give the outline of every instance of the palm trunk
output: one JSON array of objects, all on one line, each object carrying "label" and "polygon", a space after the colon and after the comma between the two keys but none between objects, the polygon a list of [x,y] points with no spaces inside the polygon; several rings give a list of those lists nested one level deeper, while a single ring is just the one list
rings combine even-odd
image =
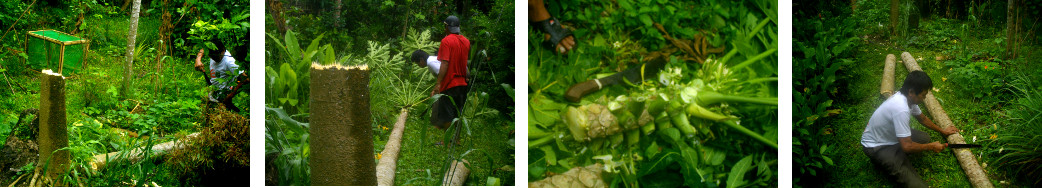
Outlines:
[{"label": "palm trunk", "polygon": [[38,143],[39,161],[36,168],[41,169],[46,166],[46,173],[44,177],[51,178],[57,178],[67,170],[70,159],[70,155],[68,150],[56,151],[60,149],[68,146],[68,139],[65,102],[65,78],[59,74],[55,73],[46,68],[41,76],[39,118],[39,128]]},{"label": "palm trunk", "polygon": [[340,186],[362,185],[377,186],[375,167],[369,98],[369,68],[365,65],[348,67],[337,65],[326,66],[313,63],[310,70],[310,96],[311,101],[310,134],[311,159],[310,164],[312,185],[319,186],[333,185]]},{"label": "palm trunk", "polygon": [[[978,163],[975,157],[969,149],[952,149],[956,156],[956,157],[968,178],[972,186],[976,188],[989,188],[993,186],[987,176],[987,175]],[[935,123],[941,128],[943,129],[954,125],[932,92],[929,92],[924,103],[927,107]],[[904,52],[901,56],[906,67],[909,71],[918,70],[922,70],[910,53]],[[947,136],[948,143],[959,144],[964,144],[966,143],[960,133],[958,133]]]},{"label": "palm trunk", "polygon": [[470,164],[465,160],[460,161],[453,161],[451,165],[448,170],[443,177],[442,186],[462,186],[466,179],[469,174],[470,170],[466,166],[466,164]]},{"label": "palm trunk", "polygon": [[[120,152],[112,152],[93,156],[89,166],[95,171],[104,169],[110,163],[123,161],[134,162],[144,159],[145,147],[139,147],[126,152],[124,157],[120,157]],[[177,150],[185,148],[187,142],[198,137],[200,133],[198,132],[187,135],[184,139],[180,140],[167,142],[153,145],[151,149],[153,156],[160,156],[174,150]]]},{"label": "palm trunk", "polygon": [[399,152],[400,153],[402,136],[404,131],[405,125],[408,115],[408,108],[402,110],[385,145],[384,149],[381,153],[381,157],[376,167],[377,180],[379,186],[394,186],[394,181],[397,161]]},{"label": "palm trunk", "polygon": [[891,0],[890,9],[890,20],[891,34],[894,36],[898,36],[897,27],[898,29],[899,8],[899,0]]},{"label": "palm trunk", "polygon": [[888,98],[894,94],[894,88],[895,80],[894,82],[895,76],[896,56],[892,54],[888,54],[886,57],[883,77],[881,85],[880,96],[884,99]]},{"label": "palm trunk", "polygon": [[566,187],[573,187],[577,188],[590,187],[606,187],[605,183],[600,174],[604,172],[602,164],[594,164],[583,167],[575,167],[564,173],[548,177],[542,180],[530,182],[528,186],[534,188]]},{"label": "palm trunk", "polygon": [[140,0],[134,0],[133,4],[129,30],[127,43],[126,62],[124,68],[123,84],[122,89],[124,91],[120,92],[120,93],[124,99],[132,97],[132,91],[133,93],[132,85],[133,60],[135,47],[139,16],[140,12]]}]

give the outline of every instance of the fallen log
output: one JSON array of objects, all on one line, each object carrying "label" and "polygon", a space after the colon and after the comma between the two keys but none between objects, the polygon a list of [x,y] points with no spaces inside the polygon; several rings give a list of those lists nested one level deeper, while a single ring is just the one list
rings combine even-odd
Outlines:
[{"label": "fallen log", "polygon": [[886,57],[881,86],[880,95],[883,99],[886,99],[893,95],[895,91],[894,89],[895,79],[896,60],[896,56],[892,54],[888,54]]},{"label": "fallen log", "polygon": [[[93,156],[89,166],[96,171],[104,169],[110,163],[123,161],[134,162],[140,161],[145,157],[144,155],[147,146],[143,146],[131,150],[121,155],[121,151],[107,153]],[[151,149],[153,156],[161,156],[171,151],[185,148],[188,142],[189,141],[197,137],[201,134],[197,132],[188,135],[183,139],[153,145]]]},{"label": "fallen log", "polygon": [[[985,172],[978,163],[976,159],[969,149],[952,149],[960,164],[973,187],[980,188],[989,188],[993,187]],[[934,122],[943,129],[954,125],[932,92],[928,92],[924,104],[928,109],[933,118]],[[918,70],[922,70],[917,63],[911,54],[904,51],[901,55],[904,64],[909,71]],[[946,137],[948,143],[957,144],[965,144],[963,136],[959,133],[955,133]]]},{"label": "fallen log", "polygon": [[46,177],[55,178],[65,173],[68,169],[70,158],[69,150],[58,150],[68,146],[68,138],[65,102],[65,78],[60,74],[52,72],[50,69],[44,69],[41,75],[39,119],[39,135],[37,140],[39,148],[39,160],[36,167],[41,168],[45,167]]},{"label": "fallen log", "polygon": [[450,167],[446,172],[443,177],[442,186],[462,186],[469,174],[470,170],[466,166],[467,162],[466,160],[458,161],[454,160]]},{"label": "fallen log", "polygon": [[310,138],[311,158],[310,162],[311,174],[310,178],[312,185],[321,186],[345,186],[360,185],[373,186],[377,185],[375,167],[371,118],[371,111],[369,101],[369,77],[370,71],[366,65],[356,66],[324,65],[312,64],[310,70],[310,104],[311,108],[310,127]]},{"label": "fallen log", "polygon": [[376,167],[376,172],[378,184],[380,186],[394,186],[394,181],[397,161],[399,152],[400,153],[402,136],[404,131],[405,125],[408,115],[408,108],[403,108],[400,113],[386,144],[384,149],[381,153],[381,157]]},{"label": "fallen log", "polygon": [[552,188],[559,187],[582,188],[593,188],[595,187],[600,188],[607,187],[601,175],[604,170],[602,164],[595,164],[583,167],[575,167],[564,173],[551,176],[535,182],[530,182],[528,186],[531,188]]}]

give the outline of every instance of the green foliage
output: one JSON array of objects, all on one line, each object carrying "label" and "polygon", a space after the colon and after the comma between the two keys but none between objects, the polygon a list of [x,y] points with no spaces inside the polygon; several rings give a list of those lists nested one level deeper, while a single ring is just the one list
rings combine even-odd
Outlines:
[{"label": "green foliage", "polygon": [[266,92],[268,96],[273,97],[266,97],[265,103],[277,107],[286,109],[292,114],[307,113],[309,105],[308,97],[310,74],[309,74],[312,63],[329,64],[336,62],[335,55],[332,50],[330,45],[319,47],[322,36],[317,37],[311,41],[307,48],[301,48],[295,33],[289,30],[284,37],[284,40],[280,41],[273,34],[269,33],[268,37],[274,44],[277,50],[269,50],[267,54],[272,63],[266,63],[265,70],[267,82]]},{"label": "green foliage", "polygon": [[[1003,70],[1007,66],[1002,66],[1001,60],[987,60],[973,61],[968,63],[962,60],[952,60],[945,63],[949,70],[949,76],[946,80],[954,83],[958,83],[961,87],[953,87],[954,93],[961,94],[960,96],[974,99],[991,103],[1003,101],[1009,94],[1007,77]],[[939,79],[934,78],[935,82]]]},{"label": "green foliage", "polygon": [[1042,166],[1036,164],[1042,159],[1042,152],[1038,148],[1042,143],[1042,106],[1042,89],[1031,76],[1023,75],[1018,75],[1012,90],[1019,99],[1012,101],[1013,106],[1006,111],[1006,118],[1010,119],[1010,123],[1000,131],[998,138],[993,141],[1002,148],[989,154],[999,155],[1000,157],[994,159],[991,164],[996,164],[1000,167],[1011,171],[1015,176],[1035,185],[1042,185]]},{"label": "green foliage", "polygon": [[[818,120],[840,113],[838,109],[831,109],[834,101],[839,98],[838,89],[847,85],[843,80],[848,80],[849,76],[844,76],[844,70],[851,68],[853,52],[859,45],[857,38],[853,36],[854,24],[850,19],[841,18],[821,20],[817,19],[803,20],[799,18],[794,18],[794,28],[802,28],[801,34],[794,35],[793,44],[794,50],[793,67],[793,145],[794,183],[799,184],[801,180],[814,179],[826,167],[834,165],[828,149],[831,143],[825,143],[818,138],[825,126]],[[841,25],[841,27],[831,27],[834,25]]]},{"label": "green foliage", "polygon": [[226,49],[232,49],[238,46],[248,45],[249,21],[249,11],[244,11],[234,17],[211,21],[199,20],[192,24],[192,28],[188,31],[189,37],[189,41],[196,44],[195,48],[202,49],[217,50],[217,48],[211,41],[214,37],[224,43]]}]

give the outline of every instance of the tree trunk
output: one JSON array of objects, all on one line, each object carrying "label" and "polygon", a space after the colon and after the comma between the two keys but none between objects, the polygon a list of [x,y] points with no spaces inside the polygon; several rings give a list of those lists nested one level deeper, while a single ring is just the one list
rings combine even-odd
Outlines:
[{"label": "tree trunk", "polygon": [[891,0],[890,7],[890,20],[891,34],[894,36],[898,36],[899,34],[897,31],[898,26],[899,10],[899,0]]},{"label": "tree trunk", "polygon": [[336,0],[335,2],[335,6],[333,15],[334,19],[334,28],[340,28],[341,20],[340,20],[342,4],[342,0]]},{"label": "tree trunk", "polygon": [[369,84],[370,71],[366,65],[348,67],[337,65],[326,66],[312,63],[310,71],[310,96],[311,101],[310,134],[311,160],[310,164],[311,172],[311,184],[317,186],[326,186],[330,185],[341,186],[364,185],[373,186],[377,185],[375,170],[372,129],[369,99]]},{"label": "tree trunk", "polygon": [[394,181],[397,161],[399,152],[400,153],[402,136],[404,131],[405,125],[408,115],[408,108],[402,109],[398,118],[388,139],[384,149],[381,153],[381,157],[376,167],[377,180],[379,186],[394,186]]},{"label": "tree trunk", "polygon": [[126,61],[124,68],[123,85],[121,95],[124,99],[132,97],[132,93],[133,91],[132,86],[133,74],[132,76],[133,66],[133,61],[135,46],[138,24],[140,9],[140,0],[134,0],[132,8],[132,13],[130,22],[130,26],[128,36],[127,44]]},{"label": "tree trunk", "polygon": [[1007,57],[1012,58],[1014,54],[1014,45],[1016,42],[1016,25],[1015,27],[1016,19],[1016,0],[1008,0],[1007,19],[1007,25],[1006,29],[1007,29],[1006,49]]},{"label": "tree trunk", "polygon": [[[956,157],[973,187],[978,188],[988,188],[993,187],[985,172],[978,163],[975,157],[969,149],[952,149]],[[932,120],[941,128],[943,129],[954,125],[932,92],[929,92],[924,103],[933,118]],[[916,70],[922,70],[909,52],[903,52],[902,58],[907,70],[911,71]],[[959,144],[964,144],[966,143],[960,133],[956,133],[946,137],[948,143]]]},{"label": "tree trunk", "polygon": [[458,161],[454,160],[448,170],[443,177],[442,186],[462,186],[466,179],[469,174],[470,170],[466,166],[466,164],[470,164],[466,160]]},{"label": "tree trunk", "polygon": [[[109,164],[113,162],[125,161],[134,162],[144,159],[145,147],[139,147],[126,152],[125,156],[120,157],[120,151],[103,154],[94,155],[90,164],[91,169],[96,171],[104,169]],[[160,156],[174,150],[185,148],[186,144],[190,140],[194,139],[200,135],[200,132],[187,135],[184,139],[157,144],[153,145],[150,152],[154,152],[153,156]]]},{"label": "tree trunk", "polygon": [[884,72],[882,81],[880,93],[882,98],[885,99],[889,98],[894,92],[895,76],[896,56],[892,54],[888,54],[886,57],[885,62]]},{"label": "tree trunk", "polygon": [[55,151],[68,146],[68,139],[65,102],[65,78],[60,74],[54,73],[49,69],[45,69],[41,75],[39,119],[38,148],[39,156],[37,164],[38,170],[47,165],[45,177],[52,178],[58,178],[67,170],[70,159],[70,155],[68,150]]}]

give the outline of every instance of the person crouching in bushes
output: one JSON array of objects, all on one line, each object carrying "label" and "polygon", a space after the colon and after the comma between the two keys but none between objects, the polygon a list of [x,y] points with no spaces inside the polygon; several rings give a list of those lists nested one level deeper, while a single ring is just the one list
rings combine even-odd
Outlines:
[{"label": "person crouching in bushes", "polygon": [[[241,111],[233,104],[232,100],[237,94],[241,92],[244,86],[249,83],[249,78],[244,71],[238,70],[239,66],[236,62],[235,58],[227,50],[222,42],[217,39],[210,41],[218,48],[207,53],[204,49],[200,49],[196,57],[194,67],[198,71],[202,72],[207,85],[216,87],[217,89],[209,94],[208,99],[212,102],[222,103],[226,108],[235,112]],[[204,70],[202,59],[205,52],[209,60],[208,71]]]}]

